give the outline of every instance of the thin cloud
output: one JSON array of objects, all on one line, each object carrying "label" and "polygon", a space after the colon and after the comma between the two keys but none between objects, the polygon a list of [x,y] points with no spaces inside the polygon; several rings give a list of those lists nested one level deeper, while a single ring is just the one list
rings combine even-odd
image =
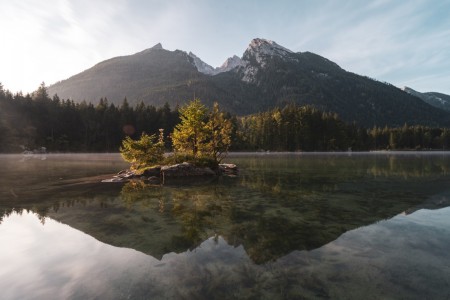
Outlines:
[{"label": "thin cloud", "polygon": [[115,56],[133,54],[161,42],[166,49],[192,51],[212,66],[218,66],[228,57],[235,54],[241,55],[252,38],[259,37],[271,39],[294,51],[312,51],[334,61],[347,70],[401,86],[405,83],[413,83],[428,90],[433,90],[450,94],[450,52],[450,19],[446,17],[450,10],[450,2],[446,1],[430,3],[422,0],[334,1],[293,1],[271,2],[230,0],[223,2],[202,0],[150,1],[128,0],[109,1],[105,0],[56,1],[22,0],[22,1],[0,1],[0,25],[3,29],[1,38],[3,42],[0,48],[0,81],[5,87],[15,91],[32,91],[43,81],[50,84],[80,72],[101,61]]},{"label": "thin cloud", "polygon": [[[115,15],[120,10],[106,9],[97,15],[92,15],[93,11],[89,1],[85,1],[84,6],[85,12],[81,13],[75,11],[71,1],[32,1],[28,0],[15,3],[1,3],[0,10],[7,11],[6,18],[1,18],[0,26],[5,29],[5,41],[0,50],[0,57],[2,65],[0,72],[0,78],[6,87],[16,91],[22,89],[30,91],[38,87],[39,83],[44,80],[51,82],[62,79],[80,71],[80,66],[86,68],[90,66],[93,60],[100,58],[98,44],[104,42],[98,35],[100,25],[106,28],[107,24],[111,24]],[[89,14],[83,21],[79,16],[83,14]],[[95,20],[96,24],[89,20]]]},{"label": "thin cloud", "polygon": [[[329,42],[315,51],[336,62],[347,70],[372,77],[399,85],[403,82],[408,81],[431,69],[443,76],[448,77],[448,73],[442,73],[443,69],[450,69],[448,54],[442,49],[449,49],[449,38],[448,30],[442,29],[450,27],[450,23],[446,20],[446,24],[438,24],[440,27],[426,25],[429,21],[436,17],[436,12],[430,12],[423,1],[408,2],[408,6],[403,2],[386,1],[377,3],[377,10],[367,9],[360,7],[348,12],[345,20],[334,23],[333,16],[341,16],[344,12],[333,6],[333,11],[325,12],[320,21],[328,19],[329,23],[333,24],[332,28],[320,29],[318,38],[328,38]],[[429,85],[430,88],[449,93],[449,88],[429,80],[425,85]],[[319,23],[309,25],[313,27],[321,28]],[[307,43],[315,44],[314,39]]]}]

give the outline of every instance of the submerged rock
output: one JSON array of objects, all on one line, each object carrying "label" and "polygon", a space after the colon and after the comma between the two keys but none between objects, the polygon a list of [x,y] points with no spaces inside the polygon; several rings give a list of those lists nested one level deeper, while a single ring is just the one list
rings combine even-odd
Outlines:
[{"label": "submerged rock", "polygon": [[230,176],[236,176],[238,173],[238,169],[236,165],[234,164],[219,164],[219,169],[221,173],[222,174]]},{"label": "submerged rock", "polygon": [[118,173],[118,174],[114,176],[114,178],[129,179],[136,177],[136,175],[134,171],[128,170],[123,170]]},{"label": "submerged rock", "polygon": [[131,180],[131,179],[140,178],[141,176],[142,175],[137,175],[134,171],[130,170],[122,170],[119,172],[111,178],[102,180],[101,182],[120,182],[118,183],[127,182]]},{"label": "submerged rock", "polygon": [[112,177],[114,178],[106,179],[102,180],[101,182],[105,183],[120,182],[128,182],[129,180],[124,178],[116,177]]}]

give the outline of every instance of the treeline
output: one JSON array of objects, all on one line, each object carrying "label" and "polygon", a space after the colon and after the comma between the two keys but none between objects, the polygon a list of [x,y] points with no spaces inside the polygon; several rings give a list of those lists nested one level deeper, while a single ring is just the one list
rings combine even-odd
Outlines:
[{"label": "treeline", "polygon": [[178,109],[172,110],[168,104],[158,108],[141,103],[132,108],[125,98],[120,106],[108,103],[107,99],[101,99],[97,106],[84,102],[77,104],[70,100],[62,100],[56,95],[50,98],[43,83],[36,92],[24,96],[20,92],[14,95],[0,86],[0,152],[4,153],[38,149],[45,147],[47,151],[56,152],[117,152],[122,141],[126,136],[139,137],[143,131],[150,134],[158,133],[159,128],[163,128],[166,132],[172,132],[175,125],[179,122]]},{"label": "treeline", "polygon": [[[159,108],[141,103],[132,107],[125,98],[119,107],[109,102],[105,97],[95,106],[87,102],[75,103],[70,100],[62,100],[56,95],[50,98],[44,83],[34,93],[25,95],[18,93],[14,95],[0,85],[0,152],[7,153],[44,148],[51,152],[117,152],[123,139],[127,136],[137,139],[144,132],[157,135],[161,127],[168,136],[180,121],[178,107],[172,108],[167,104]],[[230,150],[239,151],[346,151],[350,149],[354,151],[379,150],[415,150],[432,149],[447,150],[450,146],[450,130],[446,128],[433,128],[422,126],[405,126],[398,128],[363,128],[355,124],[348,124],[339,119],[337,114],[322,112],[311,106],[300,106],[292,104],[281,108],[240,118],[227,114],[226,118],[230,119],[232,124],[232,141]],[[171,150],[170,138],[166,140],[166,149]]]},{"label": "treeline", "polygon": [[422,126],[409,126],[405,124],[402,128],[375,127],[371,129],[366,129],[354,124],[348,124],[339,119],[337,114],[322,112],[311,106],[286,105],[283,109],[277,108],[270,111],[241,118],[237,132],[238,148],[249,150],[294,151],[343,151],[352,150],[356,151],[379,150],[415,150],[434,149],[447,150],[450,146],[450,130],[446,128],[433,128]]}]

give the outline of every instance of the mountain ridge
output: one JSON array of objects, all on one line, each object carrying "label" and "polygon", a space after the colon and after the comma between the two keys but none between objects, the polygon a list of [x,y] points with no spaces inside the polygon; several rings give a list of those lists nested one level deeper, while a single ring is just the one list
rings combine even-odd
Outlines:
[{"label": "mountain ridge", "polygon": [[103,97],[118,105],[126,97],[132,105],[141,102],[158,106],[168,103],[172,106],[181,105],[197,96],[209,107],[216,100],[223,109],[238,115],[243,115],[256,113],[291,103],[314,106],[324,111],[335,112],[346,122],[355,122],[366,127],[377,126],[401,126],[406,123],[435,126],[450,126],[450,114],[432,106],[419,99],[389,84],[379,82],[347,71],[328,59],[311,52],[294,52],[272,41],[258,38],[251,41],[241,57],[234,56],[230,58],[220,67],[214,68],[205,63],[193,53],[180,50],[171,51],[163,49],[160,44],[132,55],[113,58],[99,63],[93,67],[49,87],[49,95],[57,94],[64,99],[72,99],[78,102],[84,100],[96,103]]},{"label": "mountain ridge", "polygon": [[229,71],[241,65],[242,64],[242,60],[238,56],[234,55],[231,57],[227,58],[223,64],[219,67],[215,68],[208,64],[202,60],[192,52],[189,52],[188,55],[193,58],[194,65],[196,66],[198,71],[207,75],[216,75],[220,73]]},{"label": "mountain ridge", "polygon": [[436,92],[428,92],[422,93],[415,90],[409,87],[406,86],[402,88],[406,92],[421,99],[425,102],[437,108],[444,109],[442,110],[450,111],[450,95],[445,94]]}]

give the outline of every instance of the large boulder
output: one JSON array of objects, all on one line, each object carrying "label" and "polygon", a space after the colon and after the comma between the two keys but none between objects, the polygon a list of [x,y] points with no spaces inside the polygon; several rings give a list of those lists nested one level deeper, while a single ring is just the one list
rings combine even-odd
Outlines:
[{"label": "large boulder", "polygon": [[156,166],[154,167],[143,170],[145,171],[141,174],[144,176],[149,177],[155,176],[159,177],[161,172],[161,166]]},{"label": "large boulder", "polygon": [[206,176],[214,176],[218,174],[208,167],[198,167],[192,164],[187,162],[183,162],[183,163],[161,167],[161,173],[163,178],[176,177],[185,177]]}]

